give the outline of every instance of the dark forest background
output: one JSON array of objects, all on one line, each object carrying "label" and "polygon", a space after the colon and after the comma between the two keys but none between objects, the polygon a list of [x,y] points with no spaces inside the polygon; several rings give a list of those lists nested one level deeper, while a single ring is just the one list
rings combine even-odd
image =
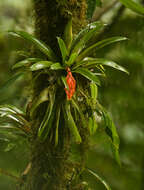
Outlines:
[{"label": "dark forest background", "polygon": [[[98,131],[95,136],[92,137],[91,142],[96,145],[90,147],[87,165],[92,168],[110,184],[113,190],[144,190],[144,104],[144,89],[143,85],[144,79],[144,18],[123,7],[120,3],[110,6],[112,1],[103,0],[102,8],[98,7],[99,3],[95,4],[94,1],[89,1],[88,13],[87,13],[89,21],[90,22],[97,19],[108,24],[105,31],[98,37],[102,39],[106,37],[117,36],[124,36],[128,37],[128,41],[106,47],[97,52],[97,57],[102,57],[109,58],[114,61],[125,67],[129,70],[130,74],[129,76],[117,71],[111,69],[107,69],[107,78],[102,80],[102,85],[99,89],[99,100],[107,109],[110,113],[117,127],[121,142],[120,145],[120,155],[122,163],[122,167],[120,168],[115,161],[112,156],[110,149],[108,145],[106,136]],[[33,14],[31,0],[0,0],[0,104],[11,104],[25,108],[30,91],[28,90],[29,79],[25,80],[22,76],[13,83],[12,79],[8,81],[15,72],[11,70],[11,66],[23,57],[23,51],[30,47],[19,40],[15,40],[7,34],[7,30],[20,29],[31,33],[34,29],[33,24]],[[13,177],[7,176],[10,174],[17,176],[21,174],[28,163],[29,153],[26,144],[23,138],[19,138],[9,132],[7,133],[8,138],[3,139],[3,131],[0,124],[0,190],[11,190],[15,189],[16,181]],[[91,176],[86,176],[91,183],[92,183],[93,189],[105,190],[103,186]],[[7,171],[8,175],[3,174]]]}]

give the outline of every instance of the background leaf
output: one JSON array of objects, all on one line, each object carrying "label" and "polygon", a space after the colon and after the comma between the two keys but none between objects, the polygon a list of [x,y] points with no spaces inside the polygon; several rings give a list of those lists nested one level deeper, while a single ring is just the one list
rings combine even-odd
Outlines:
[{"label": "background leaf", "polygon": [[24,75],[24,73],[19,73],[14,75],[1,86],[0,87],[0,93],[1,93],[6,90],[7,90],[7,88],[13,84],[16,80]]},{"label": "background leaf", "polygon": [[112,190],[105,180],[101,178],[98,174],[90,169],[87,168],[87,171],[95,177],[104,185],[107,190]]},{"label": "background leaf", "polygon": [[119,155],[119,144],[120,142],[119,137],[117,132],[116,127],[113,122],[109,115],[103,107],[99,104],[97,104],[100,110],[102,111],[105,123],[106,131],[107,134],[110,138],[111,143],[112,151],[117,162],[121,167],[121,163]]},{"label": "background leaf", "polygon": [[133,0],[118,0],[128,8],[139,14],[144,15],[144,7],[137,3]]}]

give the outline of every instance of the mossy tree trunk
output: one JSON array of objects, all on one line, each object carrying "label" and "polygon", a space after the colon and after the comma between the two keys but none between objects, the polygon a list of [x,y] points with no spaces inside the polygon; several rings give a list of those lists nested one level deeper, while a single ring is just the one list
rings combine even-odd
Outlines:
[{"label": "mossy tree trunk", "polygon": [[[37,138],[37,132],[45,112],[46,107],[43,103],[39,109],[33,122],[32,129],[33,132],[30,140],[31,162],[30,160],[31,165],[30,169],[27,174],[25,181],[21,188],[25,190],[77,190],[84,189],[80,179],[79,174],[83,166],[84,155],[85,153],[84,148],[87,144],[85,135],[82,134],[83,129],[81,127],[80,131],[82,138],[83,142],[80,146],[79,152],[81,156],[81,163],[77,164],[69,159],[70,155],[71,147],[71,141],[69,132],[68,128],[64,125],[63,121],[60,122],[61,128],[59,136],[59,144],[55,148],[54,144],[49,142],[50,141],[40,142]],[[57,45],[56,36],[62,37],[66,25],[71,14],[72,14],[73,28],[73,32],[76,33],[85,23],[86,4],[85,0],[33,0],[33,2],[35,13],[35,34],[37,38],[43,41],[47,44],[53,48],[56,53],[59,51]],[[48,86],[48,76],[45,74],[39,77],[33,88],[33,93],[32,102],[38,94],[40,94],[41,90]],[[55,97],[61,102],[62,101],[61,97],[63,93],[61,89],[56,89],[59,90],[59,97]]]}]

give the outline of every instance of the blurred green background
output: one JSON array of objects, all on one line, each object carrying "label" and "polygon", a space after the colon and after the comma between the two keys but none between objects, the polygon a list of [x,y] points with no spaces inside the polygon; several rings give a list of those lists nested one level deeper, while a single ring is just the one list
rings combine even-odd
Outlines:
[{"label": "blurred green background", "polygon": [[[100,51],[96,52],[96,56],[109,58],[123,66],[129,70],[130,74],[129,76],[115,70],[106,68],[107,78],[102,79],[102,85],[99,89],[99,99],[101,104],[105,106],[110,113],[117,127],[120,137],[121,142],[120,147],[120,153],[122,164],[121,168],[117,165],[113,158],[108,144],[108,140],[105,135],[98,130],[95,136],[92,136],[90,150],[88,156],[87,166],[95,171],[107,181],[111,186],[113,190],[144,190],[144,115],[144,90],[143,86],[144,78],[144,18],[123,7],[119,3],[99,19],[109,24],[103,34],[98,38],[104,38],[118,35],[128,37],[128,41],[109,46]],[[29,81],[20,76],[13,84],[13,79],[6,83],[14,74],[10,67],[17,61],[21,60],[24,56],[22,51],[30,47],[26,44],[22,43],[20,40],[16,40],[7,34],[7,30],[19,29],[31,32],[34,30],[33,23],[33,14],[31,0],[0,0],[0,88],[0,104],[12,104],[24,109],[30,94],[28,87]],[[0,138],[0,168],[5,170],[17,176],[23,172],[28,162],[29,153],[28,150],[28,146],[23,138],[19,138],[10,132],[8,132],[7,137],[3,135],[3,131],[1,129]],[[4,175],[0,173],[0,190],[14,190],[16,187],[16,181],[10,177]],[[90,181],[94,190],[98,189],[102,190],[106,189],[92,176],[86,174],[86,178]],[[94,9],[92,4],[89,7],[88,17],[92,15],[90,11]],[[107,6],[110,1],[104,0],[103,3],[103,8]],[[98,14],[100,10],[97,6],[94,14]]]}]

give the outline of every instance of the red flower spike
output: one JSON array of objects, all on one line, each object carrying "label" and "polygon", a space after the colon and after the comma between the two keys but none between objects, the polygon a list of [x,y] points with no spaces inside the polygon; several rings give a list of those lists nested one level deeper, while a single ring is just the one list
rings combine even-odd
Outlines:
[{"label": "red flower spike", "polygon": [[71,70],[70,72],[70,68],[67,68],[67,72],[66,81],[69,88],[70,89],[66,89],[65,87],[65,91],[67,95],[67,99],[70,100],[71,100],[71,99],[75,92],[76,86],[76,81],[72,75]]}]

